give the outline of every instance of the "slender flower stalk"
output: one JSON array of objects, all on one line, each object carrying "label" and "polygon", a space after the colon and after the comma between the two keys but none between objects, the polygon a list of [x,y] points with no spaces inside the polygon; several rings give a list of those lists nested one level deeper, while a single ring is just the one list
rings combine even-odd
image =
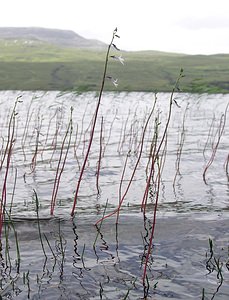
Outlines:
[{"label": "slender flower stalk", "polygon": [[[152,249],[156,222],[157,212],[159,200],[159,195],[161,180],[163,165],[162,159],[165,154],[163,150],[161,154],[161,150],[163,149],[163,145],[167,144],[167,135],[170,122],[172,113],[172,105],[174,102],[174,94],[178,87],[179,89],[179,83],[181,78],[184,77],[183,73],[183,69],[181,69],[178,77],[171,94],[169,104],[169,110],[166,124],[160,141],[154,155],[153,155],[152,159],[151,170],[155,170],[157,165],[157,171],[158,171],[156,179],[156,195],[153,214],[153,224],[150,236],[149,245],[146,257],[143,273],[143,285],[145,286],[147,278],[147,268],[149,259],[152,254],[153,248]],[[148,193],[148,187],[149,189],[148,181],[147,183],[145,193]],[[143,204],[143,211],[145,215],[145,206],[146,202],[144,203]],[[151,178],[151,173],[150,176]]]},{"label": "slender flower stalk", "polygon": [[225,111],[221,116],[219,126],[217,131],[218,135],[218,136],[217,140],[213,146],[213,150],[210,158],[206,166],[205,167],[203,174],[203,180],[205,184],[207,184],[206,175],[207,171],[212,164],[215,158],[216,153],[222,136],[224,132],[224,129],[226,124],[226,120],[227,112],[229,106],[229,102],[226,107]]},{"label": "slender flower stalk", "polygon": [[4,177],[3,184],[1,192],[0,207],[0,239],[1,241],[2,230],[4,219],[6,207],[7,197],[7,186],[9,171],[12,154],[16,139],[15,136],[16,117],[18,113],[16,112],[16,108],[18,103],[22,102],[23,101],[19,100],[21,97],[20,95],[16,100],[11,114],[8,126],[8,137],[6,146],[3,158],[1,163],[0,170],[2,170],[5,159],[6,161],[5,172]]},{"label": "slender flower stalk", "polygon": [[229,154],[228,154],[226,159],[225,162],[225,167],[226,175],[229,182]]},{"label": "slender flower stalk", "polygon": [[[52,195],[51,203],[50,214],[53,215],[56,202],[57,195],[60,183],[61,176],[63,172],[70,146],[72,133],[73,128],[72,127],[72,113],[73,109],[71,106],[71,113],[69,122],[65,135],[63,139],[61,148],[55,177],[53,190]],[[66,144],[66,140],[68,135],[69,135],[69,140],[68,138],[67,146]],[[64,147],[66,146],[66,150],[64,155]]]},{"label": "slender flower stalk", "polygon": [[[94,135],[95,128],[98,116],[99,109],[101,101],[105,83],[107,75],[108,59],[109,61],[110,51],[112,46],[116,48],[117,50],[117,48],[113,43],[115,37],[119,37],[117,34],[117,27],[113,32],[112,38],[107,50],[105,61],[104,69],[101,86],[96,107],[93,119],[92,125],[89,142],[86,154],[81,168],[79,177],[74,198],[73,207],[72,206],[71,216],[74,216],[76,206],[78,198],[78,195],[85,168],[87,163],[92,143]],[[114,84],[118,82],[113,82]]]},{"label": "slender flower stalk", "polygon": [[103,149],[102,145],[103,139],[103,116],[101,120],[100,137],[100,146],[99,157],[97,165],[96,180],[96,186],[98,195],[100,195],[99,178],[100,175],[101,161]]}]

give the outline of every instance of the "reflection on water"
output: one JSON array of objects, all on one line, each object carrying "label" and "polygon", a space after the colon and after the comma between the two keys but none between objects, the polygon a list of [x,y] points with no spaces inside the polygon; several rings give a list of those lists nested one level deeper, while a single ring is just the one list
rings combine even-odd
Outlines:
[{"label": "reflection on water", "polygon": [[[77,95],[70,93],[46,92],[1,92],[0,103],[0,171],[1,201],[6,203],[5,212],[7,221],[4,228],[0,256],[0,296],[5,299],[143,299],[146,294],[157,299],[201,299],[204,287],[206,300],[217,290],[217,277],[214,272],[208,276],[205,267],[209,236],[216,241],[216,247],[223,249],[220,254],[224,270],[227,265],[228,225],[224,218],[228,212],[229,190],[227,173],[228,145],[227,135],[229,127],[227,119],[216,151],[215,145],[219,136],[219,125],[229,100],[229,95],[202,95],[176,94],[176,101],[179,105],[172,105],[172,116],[163,151],[163,169],[159,193],[158,214],[152,254],[147,264],[148,271],[147,283],[143,288],[142,277],[152,226],[152,215],[154,208],[156,175],[152,175],[147,204],[147,220],[141,215],[141,205],[151,165],[149,157],[156,142],[155,127],[159,138],[163,133],[168,114],[169,94],[159,94],[153,115],[149,118],[155,98],[151,93],[109,93],[104,95],[93,142],[80,189],[75,218],[70,221],[70,214],[79,173],[87,148],[97,96],[92,93]],[[116,208],[127,188],[128,190],[120,212],[120,221],[117,227],[113,217],[106,219],[99,230],[93,225],[105,212],[110,213]],[[217,299],[227,299],[229,295],[228,287],[222,283]],[[203,179],[203,171],[215,150],[214,160],[206,173],[206,183]],[[53,198],[54,216],[50,217],[50,205]],[[224,282],[228,280],[228,272],[224,272]],[[12,116],[15,99],[19,100]],[[146,127],[144,142],[141,142]],[[39,209],[39,223],[36,215]],[[72,128],[68,127],[72,120]]]},{"label": "reflection on water", "polygon": [[[149,238],[151,227],[151,221],[142,222],[141,216],[123,215],[120,223],[117,227],[112,221],[103,222],[96,241],[97,231],[90,221],[95,222],[95,217],[85,215],[77,217],[74,221],[53,219],[48,221],[41,221],[41,228],[45,254],[44,256],[38,232],[36,221],[21,221],[15,223],[20,243],[21,260],[19,274],[17,271],[13,232],[9,236],[10,249],[8,257],[0,256],[0,272],[1,296],[5,299],[137,299],[143,299],[144,291],[142,284],[142,271],[145,257],[149,243]],[[214,238],[216,245],[214,256],[220,258],[224,281],[217,299],[228,299],[229,289],[226,283],[229,278],[229,273],[227,269],[228,259],[228,250],[225,246],[229,238],[227,220],[216,216],[214,220],[206,220],[185,216],[158,218],[157,228],[152,257],[148,265],[148,294],[156,299],[164,299],[168,298],[179,299],[201,299],[201,294],[204,287],[207,300],[216,291],[218,282],[216,270],[210,274],[205,265],[210,256],[208,246],[208,237]],[[7,260],[11,256],[11,263]]]}]

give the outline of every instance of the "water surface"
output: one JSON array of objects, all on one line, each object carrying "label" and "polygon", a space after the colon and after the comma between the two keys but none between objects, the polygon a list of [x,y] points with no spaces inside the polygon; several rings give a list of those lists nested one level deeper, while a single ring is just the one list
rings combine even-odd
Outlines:
[{"label": "water surface", "polygon": [[[145,252],[151,229],[155,197],[152,189],[148,199],[147,218],[145,222],[141,210],[141,204],[149,171],[148,166],[150,150],[155,135],[155,120],[158,120],[158,137],[162,136],[168,115],[170,94],[158,94],[155,110],[146,131],[142,155],[132,183],[122,206],[119,225],[117,230],[114,217],[104,221],[95,246],[93,246],[97,233],[94,223],[102,216],[107,202],[106,212],[112,212],[117,206],[121,195],[128,184],[140,151],[142,132],[155,100],[155,95],[150,93],[108,93],[103,96],[92,146],[80,189],[75,216],[72,221],[70,215],[77,183],[90,136],[91,123],[97,99],[96,94],[92,93],[78,95],[71,93],[47,92],[7,92],[0,92],[0,113],[1,161],[3,161],[9,130],[9,120],[16,98],[21,95],[22,102],[17,104],[15,118],[15,137],[7,181],[7,190],[6,199],[8,212],[12,203],[11,216],[18,234],[21,260],[19,271],[13,262],[17,259],[14,231],[10,229],[10,246],[11,268],[4,254],[1,259],[0,295],[5,299],[140,299],[144,297],[142,280]],[[215,254],[223,263],[224,282],[215,299],[228,299],[229,291],[227,287],[228,273],[226,264],[228,260],[228,213],[229,189],[227,172],[228,140],[229,125],[227,118],[218,146],[217,142],[229,97],[228,95],[201,95],[177,94],[172,107],[172,116],[167,135],[166,152],[160,187],[157,220],[152,257],[148,270],[149,286],[149,299],[201,299],[203,287],[206,292],[206,299],[210,299],[219,285],[216,270],[208,275],[206,268],[206,251],[209,255],[209,238],[213,239],[215,247]],[[71,107],[73,108],[72,118],[73,126],[71,140],[57,194],[54,217],[50,217],[50,204],[63,141],[69,123]],[[216,151],[213,162],[206,173],[206,183],[203,179],[203,172],[215,149]],[[99,172],[99,195],[96,186],[97,171],[100,149],[102,153]],[[6,159],[0,174],[2,191],[6,172]],[[40,221],[38,225],[34,191],[39,198],[39,215]],[[42,249],[38,227],[40,223],[47,260]],[[182,144],[182,150],[179,159],[179,172],[177,174],[178,152]],[[66,153],[67,141],[62,151]],[[126,168],[121,182],[125,161]],[[3,236],[3,246],[7,242]]]}]

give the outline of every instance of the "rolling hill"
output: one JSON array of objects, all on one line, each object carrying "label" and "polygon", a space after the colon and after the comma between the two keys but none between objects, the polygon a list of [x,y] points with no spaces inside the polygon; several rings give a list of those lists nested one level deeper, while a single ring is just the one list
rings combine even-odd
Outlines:
[{"label": "rolling hill", "polygon": [[106,44],[101,42],[97,40],[87,39],[79,35],[74,32],[69,30],[51,29],[35,27],[21,27],[17,28],[13,27],[0,27],[0,40],[17,41],[23,41],[29,43],[40,43],[44,42],[58,46],[67,47],[85,48],[102,49],[106,48]]},{"label": "rolling hill", "polygon": [[[0,28],[0,90],[58,90],[97,91],[100,87],[106,51],[106,45],[99,41],[86,39],[72,31],[64,30],[37,28]],[[111,59],[108,68],[108,75],[118,79],[119,84],[117,88],[108,80],[105,90],[132,91],[171,91],[181,68],[183,68],[185,76],[182,80],[180,86],[181,90],[185,92],[212,93],[229,93],[229,54],[205,55],[190,55],[152,51],[128,52],[123,50],[117,54],[116,50],[112,49],[113,54],[120,55],[126,60],[124,66],[118,62]]]}]

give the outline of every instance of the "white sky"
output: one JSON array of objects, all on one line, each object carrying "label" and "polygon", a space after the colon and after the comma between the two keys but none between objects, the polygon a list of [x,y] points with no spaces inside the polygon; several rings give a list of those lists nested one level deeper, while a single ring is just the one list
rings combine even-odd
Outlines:
[{"label": "white sky", "polygon": [[19,27],[31,26],[72,30],[81,35],[87,38],[94,38],[109,43],[114,28],[118,27],[118,34],[122,37],[118,42],[119,48],[126,50],[156,50],[176,52],[191,54],[202,54],[229,53],[229,0],[0,0],[0,27],[4,27],[8,26]]}]

